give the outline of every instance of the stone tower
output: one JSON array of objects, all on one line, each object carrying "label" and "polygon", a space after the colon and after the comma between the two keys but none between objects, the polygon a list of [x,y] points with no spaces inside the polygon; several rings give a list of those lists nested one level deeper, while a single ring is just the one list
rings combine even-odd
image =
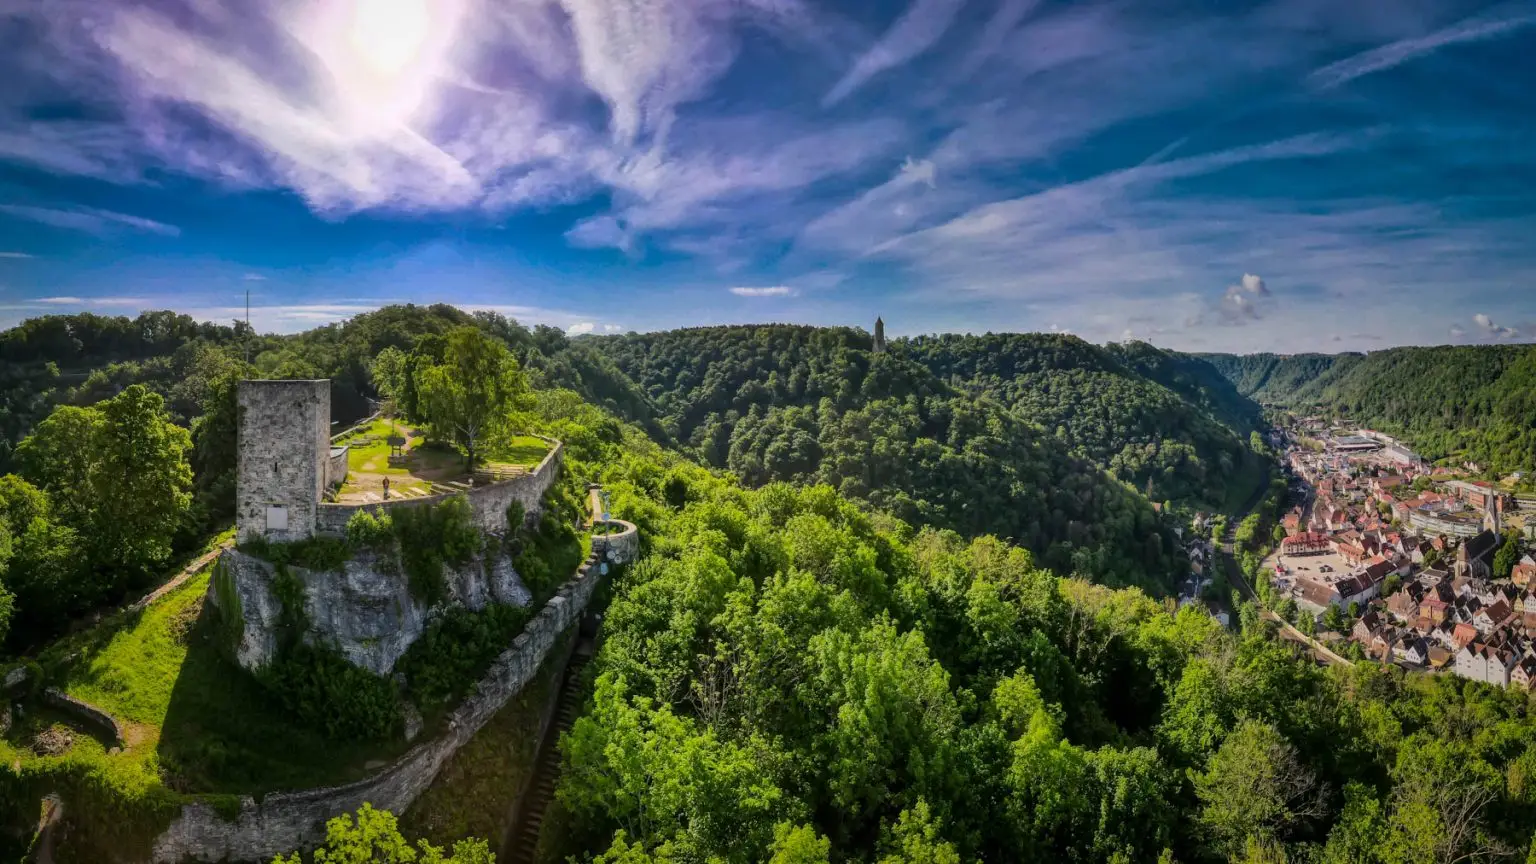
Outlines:
[{"label": "stone tower", "polygon": [[239,412],[236,511],[237,537],[241,542],[258,536],[277,541],[290,541],[308,538],[315,534],[317,509],[325,490],[330,441],[330,388],[328,380],[240,380],[237,393]]},{"label": "stone tower", "polygon": [[883,320],[877,316],[874,329],[873,348],[873,353],[883,353],[886,349]]}]

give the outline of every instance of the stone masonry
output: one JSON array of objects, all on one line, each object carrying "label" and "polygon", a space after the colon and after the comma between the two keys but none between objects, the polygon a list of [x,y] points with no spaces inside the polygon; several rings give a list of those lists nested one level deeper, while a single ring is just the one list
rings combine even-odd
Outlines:
[{"label": "stone masonry", "polygon": [[245,380],[238,384],[239,421],[236,508],[237,535],[241,542],[261,535],[277,542],[305,539],[315,534],[317,509],[324,493],[330,454],[330,388],[328,380]]}]

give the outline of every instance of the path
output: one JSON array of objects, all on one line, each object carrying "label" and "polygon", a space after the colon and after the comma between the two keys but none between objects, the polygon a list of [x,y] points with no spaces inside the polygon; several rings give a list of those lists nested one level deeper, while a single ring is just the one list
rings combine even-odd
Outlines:
[{"label": "path", "polygon": [[175,590],[193,576],[206,567],[227,549],[233,545],[233,538],[217,544],[214,548],[195,559],[174,577],[144,597],[127,607],[127,611],[136,611],[147,607]]},{"label": "path", "polygon": [[519,805],[515,823],[507,835],[497,860],[505,864],[533,864],[544,817],[554,795],[560,770],[559,738],[573,724],[580,710],[582,701],[581,672],[591,658],[594,645],[584,638],[576,647],[564,673],[556,713],[540,744],[534,775]]}]

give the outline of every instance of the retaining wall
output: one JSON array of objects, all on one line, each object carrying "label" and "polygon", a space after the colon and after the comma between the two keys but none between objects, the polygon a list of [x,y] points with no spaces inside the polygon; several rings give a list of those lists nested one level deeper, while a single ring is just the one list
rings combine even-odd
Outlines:
[{"label": "retaining wall", "polygon": [[266,795],[259,801],[242,795],[238,817],[227,821],[210,804],[189,803],[153,846],[153,861],[162,864],[186,861],[269,861],[273,856],[320,843],[327,819],[357,810],[364,802],[398,813],[403,812],[428,788],[445,762],[533,677],[565,630],[578,622],[601,578],[595,555],[582,565],[574,578],[563,586],[497,660],[477,685],[476,690],[450,717],[443,735],[417,746],[375,775],[347,785]]},{"label": "retaining wall", "polygon": [[592,549],[594,554],[609,562],[616,564],[624,564],[638,559],[640,550],[638,529],[634,524],[621,520],[609,520],[605,523],[601,522],[596,523],[622,526],[624,530],[617,534],[597,535],[592,536]]},{"label": "retaining wall", "polygon": [[[469,500],[477,526],[485,531],[500,532],[506,529],[505,516],[507,506],[514,500],[522,503],[525,514],[533,514],[540,511],[543,494],[555,480],[561,464],[563,444],[552,439],[542,439],[551,445],[550,451],[530,473],[471,489],[464,493]],[[403,498],[368,504],[319,503],[316,515],[316,531],[337,534],[344,533],[348,521],[357,511],[366,509],[376,512],[382,510],[423,506],[447,500],[449,493],[416,498]]]},{"label": "retaining wall", "polygon": [[125,748],[125,739],[118,723],[111,715],[92,705],[53,688],[48,688],[42,692],[41,700],[44,704],[54,708],[74,718],[97,733],[108,738],[116,747]]}]

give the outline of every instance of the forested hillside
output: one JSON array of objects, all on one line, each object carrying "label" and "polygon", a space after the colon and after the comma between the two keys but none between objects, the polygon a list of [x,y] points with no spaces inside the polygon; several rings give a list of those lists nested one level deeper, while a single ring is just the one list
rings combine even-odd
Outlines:
[{"label": "forested hillside", "polygon": [[963,862],[1415,864],[1525,860],[1536,825],[1536,733],[1523,692],[1370,664],[1327,671],[1294,654],[1245,607],[1238,638],[1192,607],[1173,615],[1135,590],[1113,591],[1051,574],[1033,555],[1000,542],[871,519],[830,488],[773,484],[754,492],[682,465],[659,477],[631,460],[606,472],[618,512],[642,525],[651,556],[625,575],[606,614],[589,707],[562,742],[561,809],[546,826],[543,861],[661,864],[665,862],[951,864]]},{"label": "forested hillside", "polygon": [[1365,354],[1311,355],[1200,355],[1248,395],[1259,401],[1296,409],[1320,409],[1408,439],[1422,454],[1431,459],[1472,460],[1494,474],[1536,470],[1536,346],[1520,345],[1399,347]]},{"label": "forested hillside", "polygon": [[1155,501],[1171,500],[1218,508],[1239,504],[1264,480],[1264,463],[1250,449],[1250,435],[1258,423],[1257,406],[1241,395],[1210,366],[1197,358],[1171,354],[1141,342],[1099,347],[1067,334],[988,334],[984,336],[943,335],[893,343],[891,351],[910,357],[956,388],[1000,401],[1020,418],[1044,428],[1078,454],[1105,467]]},{"label": "forested hillside", "polygon": [[994,532],[1034,550],[1052,568],[1089,575],[1108,584],[1140,584],[1159,591],[1182,571],[1175,540],[1144,499],[1097,470],[1096,451],[1073,452],[1072,445],[1036,428],[1035,419],[1010,411],[986,396],[955,389],[900,351],[871,354],[869,336],[857,330],[770,325],[692,329],[591,340],[647,393],[666,431],[709,465],[732,470],[751,486],[777,481],[829,484],[845,497],[863,501],[911,522],[950,528],[968,535]]}]

